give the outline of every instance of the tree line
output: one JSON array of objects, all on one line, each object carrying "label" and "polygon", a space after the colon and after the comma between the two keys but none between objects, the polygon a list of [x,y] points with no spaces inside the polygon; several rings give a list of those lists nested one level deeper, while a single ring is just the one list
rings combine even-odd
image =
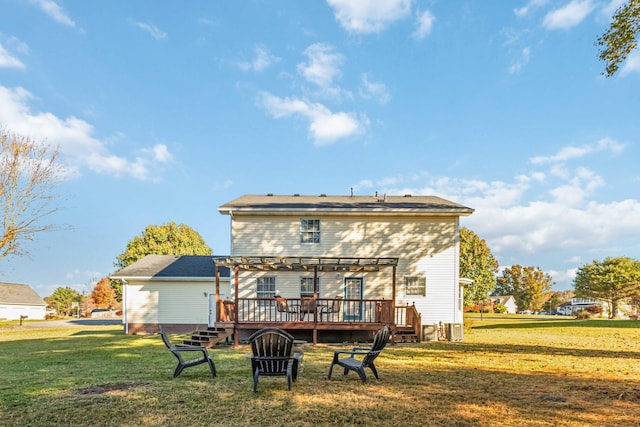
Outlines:
[{"label": "tree line", "polygon": [[[463,227],[460,231],[460,277],[471,278],[474,282],[464,288],[464,305],[470,307],[482,306],[489,296],[503,296],[510,295],[514,297],[520,310],[536,312],[544,310],[550,311],[568,299],[568,295],[552,291],[553,278],[538,267],[515,265],[505,268],[499,274],[499,265],[485,241],[472,231]],[[575,298],[591,298],[606,303],[609,308],[609,317],[617,317],[623,302],[636,309],[640,308],[640,261],[627,257],[609,257],[602,260],[595,260],[578,268],[573,282]]]}]

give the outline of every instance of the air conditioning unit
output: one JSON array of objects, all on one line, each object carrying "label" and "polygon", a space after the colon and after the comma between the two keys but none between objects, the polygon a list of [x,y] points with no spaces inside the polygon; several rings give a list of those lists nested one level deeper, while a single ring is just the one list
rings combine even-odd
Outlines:
[{"label": "air conditioning unit", "polygon": [[460,323],[445,323],[445,335],[447,340],[452,341],[461,341],[463,338],[463,325]]}]

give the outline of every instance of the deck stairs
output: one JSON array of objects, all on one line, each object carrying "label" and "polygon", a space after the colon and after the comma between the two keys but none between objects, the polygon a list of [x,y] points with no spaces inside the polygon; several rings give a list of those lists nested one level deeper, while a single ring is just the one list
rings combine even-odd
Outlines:
[{"label": "deck stairs", "polygon": [[233,328],[217,327],[209,327],[205,330],[199,330],[193,331],[190,339],[184,339],[182,345],[199,346],[210,348],[223,341],[228,342],[228,338],[233,334]]},{"label": "deck stairs", "polygon": [[401,326],[397,325],[393,330],[392,337],[392,342],[397,343],[416,343],[420,342],[420,337],[416,332],[414,327],[410,325],[405,326]]}]

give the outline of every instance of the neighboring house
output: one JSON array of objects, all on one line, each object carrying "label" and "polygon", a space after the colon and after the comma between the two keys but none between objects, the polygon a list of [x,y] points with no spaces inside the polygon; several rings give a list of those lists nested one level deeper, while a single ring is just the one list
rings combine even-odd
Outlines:
[{"label": "neighboring house", "polygon": [[506,296],[489,296],[489,300],[493,305],[501,304],[505,306],[507,310],[507,313],[511,314],[515,314],[518,310],[517,305],[515,299],[511,294]]},{"label": "neighboring house", "polygon": [[[236,327],[249,329],[270,324],[273,308],[271,301],[277,296],[288,299],[300,315],[299,321],[287,323],[288,328],[313,331],[313,342],[319,331],[324,334],[333,329],[360,330],[379,328],[383,322],[416,324],[401,319],[409,314],[405,307],[415,307],[422,325],[455,324],[461,332],[463,319],[463,290],[459,275],[459,218],[474,213],[472,209],[438,197],[426,196],[295,196],[269,195],[246,195],[220,206],[219,212],[231,217],[231,256],[225,259],[216,257],[216,264],[237,269],[233,279],[237,312]],[[314,316],[306,316],[307,310],[302,308],[306,297],[315,300],[320,314],[336,297],[345,301],[337,316],[330,321]]]},{"label": "neighboring house", "polygon": [[188,332],[194,329],[205,329],[215,323],[217,306],[216,299],[217,293],[224,299],[229,293],[229,269],[221,269],[221,279],[220,290],[216,293],[216,269],[211,256],[148,255],[133,264],[113,274],[109,278],[123,281],[123,320],[125,333],[156,333],[160,323],[167,331]]},{"label": "neighboring house", "polygon": [[30,286],[21,284],[0,283],[0,319],[15,320],[19,320],[22,315],[29,319],[36,319],[41,320],[45,319],[46,313],[46,303]]},{"label": "neighboring house", "polygon": [[596,307],[602,310],[604,315],[607,312],[605,304],[601,301],[595,299],[589,298],[579,298],[573,297],[571,302],[567,302],[562,304],[557,307],[558,314],[565,315],[574,315],[578,312],[585,310],[590,307]]}]

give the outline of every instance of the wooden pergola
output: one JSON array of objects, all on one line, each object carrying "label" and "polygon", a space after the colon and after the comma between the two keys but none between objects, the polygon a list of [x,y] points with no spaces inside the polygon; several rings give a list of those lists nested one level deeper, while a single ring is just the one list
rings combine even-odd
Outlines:
[{"label": "wooden pergola", "polygon": [[[318,300],[318,272],[377,272],[384,268],[392,267],[392,289],[391,312],[395,311],[396,281],[396,269],[400,258],[392,257],[309,257],[275,256],[233,256],[231,257],[213,257],[216,267],[216,301],[219,302],[220,294],[220,280],[219,267],[227,267],[234,272],[233,283],[236,300],[239,293],[239,270],[247,271],[300,272],[313,272],[314,286],[313,299]],[[236,333],[238,329],[238,304],[235,305],[234,328]],[[317,343],[317,327],[313,327],[313,342]],[[236,344],[238,344],[238,334],[234,333]]]}]

